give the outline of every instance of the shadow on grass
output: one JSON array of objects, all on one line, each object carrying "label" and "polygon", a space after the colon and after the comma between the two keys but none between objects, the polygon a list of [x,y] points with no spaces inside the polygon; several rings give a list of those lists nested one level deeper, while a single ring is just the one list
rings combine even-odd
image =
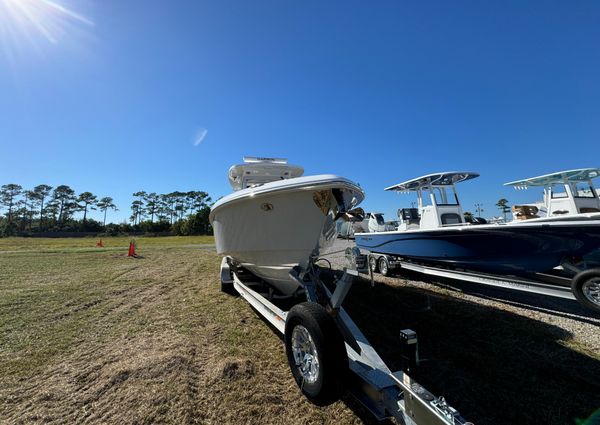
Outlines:
[{"label": "shadow on grass", "polygon": [[491,307],[451,298],[423,289],[389,285],[379,283],[372,289],[367,279],[357,279],[344,305],[348,312],[392,370],[401,369],[399,331],[410,327],[418,333],[421,366],[411,375],[436,395],[442,395],[467,419],[479,425],[488,424],[575,424],[575,418],[585,418],[600,406],[600,361],[568,348],[563,344],[573,336],[559,327]]}]

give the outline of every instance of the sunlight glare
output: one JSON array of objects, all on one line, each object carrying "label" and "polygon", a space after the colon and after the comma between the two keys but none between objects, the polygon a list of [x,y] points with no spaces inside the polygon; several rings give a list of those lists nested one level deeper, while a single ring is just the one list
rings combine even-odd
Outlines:
[{"label": "sunlight glare", "polygon": [[39,38],[56,45],[78,26],[94,26],[93,22],[89,19],[59,3],[55,0],[0,0],[0,42],[5,52],[10,49],[15,51],[22,47],[22,42],[26,41],[40,47],[36,44]]}]

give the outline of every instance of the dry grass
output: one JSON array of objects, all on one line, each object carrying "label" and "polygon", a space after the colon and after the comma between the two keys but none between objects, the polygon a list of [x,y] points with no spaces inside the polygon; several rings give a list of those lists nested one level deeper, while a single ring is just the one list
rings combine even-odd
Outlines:
[{"label": "dry grass", "polygon": [[[96,423],[119,424],[123,423],[212,424],[231,423],[352,424],[371,420],[350,398],[326,408],[313,407],[300,395],[288,369],[282,342],[242,299],[220,294],[218,280],[219,257],[206,245],[211,239],[156,238],[138,241],[142,259],[124,257],[128,240],[105,240],[108,248],[97,250],[84,245],[85,240],[49,240],[32,247],[31,240],[0,240],[0,312],[0,423]],[[524,314],[517,309],[477,303],[468,297],[424,283],[379,277],[380,284],[371,289],[366,281],[357,281],[346,304],[350,313],[392,368],[399,368],[398,330],[409,327],[419,332],[421,356],[427,359],[415,374],[418,380],[437,395],[443,395],[467,418],[479,425],[524,424],[573,425],[576,417],[584,418],[600,405],[600,354],[578,335]],[[427,304],[425,294],[430,296],[431,310],[419,309]]]},{"label": "dry grass", "polygon": [[[141,246],[146,248],[159,247],[168,247],[186,245],[192,245],[211,244],[215,242],[213,236],[165,237],[134,237],[120,236],[118,237],[92,237],[70,238],[24,238],[18,237],[4,238],[0,238],[0,254],[10,252],[28,251],[45,252],[68,252],[89,250],[95,252],[113,250],[121,250],[126,249],[131,241],[135,241]],[[95,245],[100,241],[98,240],[103,240],[104,248],[99,248]]]},{"label": "dry grass", "polygon": [[282,343],[241,298],[227,296],[219,292],[218,277],[219,258],[212,251],[195,248],[146,248],[140,243],[142,259],[132,259],[110,251],[57,253],[29,251],[0,254],[0,423],[170,423],[175,424],[198,423],[359,423],[360,419],[342,402],[326,408],[316,408],[301,398],[288,370]]}]

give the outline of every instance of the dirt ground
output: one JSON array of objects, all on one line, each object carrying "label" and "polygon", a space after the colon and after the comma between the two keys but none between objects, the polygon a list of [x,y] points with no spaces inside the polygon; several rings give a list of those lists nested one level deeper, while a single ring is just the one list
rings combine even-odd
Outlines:
[{"label": "dirt ground", "polygon": [[[140,246],[141,259],[126,258],[121,252],[108,249],[54,252],[5,248],[8,252],[0,256],[0,423],[21,424],[128,423],[207,424],[226,423],[355,424],[373,421],[350,396],[324,409],[310,405],[300,394],[289,372],[281,339],[261,320],[243,299],[220,293],[218,278],[220,259],[210,246],[182,241],[165,245]],[[378,278],[374,289],[366,278],[356,282],[346,305],[349,312],[392,368],[399,367],[398,330],[412,327],[419,335],[422,364],[414,376],[435,395],[442,395],[468,419],[480,424],[575,424],[575,418],[587,418],[600,404],[600,357],[597,343],[600,318],[579,309],[577,305],[478,291],[474,293],[402,276],[394,278]]]}]

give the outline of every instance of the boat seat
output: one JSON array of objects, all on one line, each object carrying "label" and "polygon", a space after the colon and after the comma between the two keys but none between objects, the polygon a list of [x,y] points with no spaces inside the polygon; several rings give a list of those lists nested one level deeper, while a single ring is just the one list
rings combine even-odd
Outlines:
[{"label": "boat seat", "polygon": [[511,208],[515,215],[518,220],[525,220],[535,218],[540,218],[537,214],[539,210],[537,207],[529,205],[515,205]]},{"label": "boat seat", "polygon": [[581,208],[580,209],[580,213],[595,213],[600,212],[600,209],[592,207],[583,207]]}]

